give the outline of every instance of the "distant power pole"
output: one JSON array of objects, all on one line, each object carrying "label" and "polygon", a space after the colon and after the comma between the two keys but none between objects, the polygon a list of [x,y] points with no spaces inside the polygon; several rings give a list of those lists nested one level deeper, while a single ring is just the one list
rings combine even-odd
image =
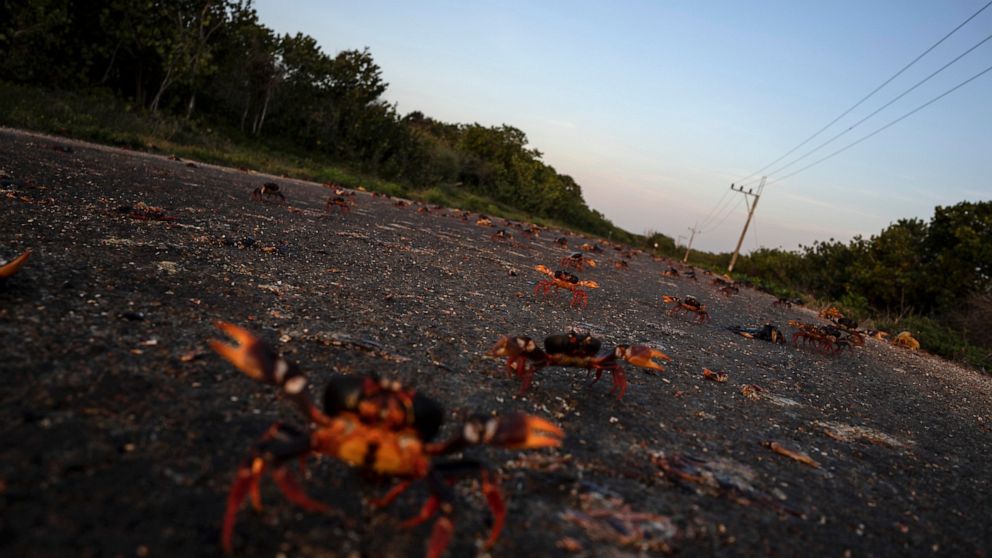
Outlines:
[{"label": "distant power pole", "polygon": [[683,264],[687,262],[691,248],[694,237],[697,231],[698,222],[696,222],[694,226],[688,228],[691,232],[683,261]]},{"label": "distant power pole", "polygon": [[[735,187],[732,183],[731,189],[746,196],[745,200],[748,207],[748,216],[727,270],[728,273],[732,272],[740,251],[743,242],[750,223],[764,187],[767,177],[763,176],[759,185],[757,193],[753,192],[752,189],[744,190],[743,186]],[[751,200],[753,197],[753,203]]]}]

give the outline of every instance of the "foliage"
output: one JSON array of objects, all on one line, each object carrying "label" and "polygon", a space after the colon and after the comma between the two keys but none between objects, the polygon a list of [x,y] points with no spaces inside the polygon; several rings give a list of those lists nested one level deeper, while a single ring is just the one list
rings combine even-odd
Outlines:
[{"label": "foliage", "polygon": [[331,55],[323,52],[313,37],[301,34],[278,36],[261,22],[249,1],[221,0],[106,0],[88,3],[81,0],[13,0],[0,4],[0,80],[10,84],[39,85],[89,95],[98,86],[110,90],[124,104],[173,125],[177,116],[191,121],[178,126],[178,130],[207,129],[232,131],[236,143],[261,149],[274,149],[305,158],[321,160],[397,184],[403,192],[429,191],[443,186],[454,195],[445,196],[480,207],[493,207],[501,213],[534,216],[618,241],[637,242],[640,238],[623,231],[586,205],[580,185],[542,161],[540,152],[529,146],[525,132],[508,125],[447,124],[415,112],[404,116],[382,98],[388,86],[369,49],[347,50]]},{"label": "foliage", "polygon": [[797,252],[763,249],[742,257],[736,269],[751,276],[767,279],[793,290],[810,293],[819,299],[836,303],[849,315],[861,320],[877,314],[892,316],[887,322],[892,326],[913,330],[925,348],[939,354],[988,368],[992,345],[988,327],[992,321],[992,201],[960,203],[949,207],[937,207],[929,223],[919,219],[901,219],[869,239],[856,237],[847,244],[835,241],[817,242]]},{"label": "foliage", "polygon": [[977,368],[992,372],[992,349],[987,345],[977,345],[970,342],[959,331],[943,322],[931,317],[919,316],[911,316],[896,320],[881,320],[875,323],[877,327],[895,333],[902,331],[909,331],[920,341],[922,350],[942,356],[948,359],[966,363]]}]

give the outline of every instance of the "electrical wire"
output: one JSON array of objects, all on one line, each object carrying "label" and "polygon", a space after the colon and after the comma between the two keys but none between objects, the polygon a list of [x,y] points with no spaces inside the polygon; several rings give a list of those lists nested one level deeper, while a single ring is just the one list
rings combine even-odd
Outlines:
[{"label": "electrical wire", "polygon": [[711,232],[719,228],[736,209],[740,207],[743,202],[745,198],[739,198],[737,205],[729,206],[727,211],[719,221],[718,223],[706,230],[697,232],[698,235],[704,232]]},{"label": "electrical wire", "polygon": [[984,39],[967,50],[943,66],[909,88],[891,100],[849,127],[804,154],[781,167],[768,173],[769,176],[777,174],[802,160],[838,139],[883,110],[896,102],[953,64],[985,43],[992,39],[992,33]]},{"label": "electrical wire", "polygon": [[905,114],[868,134],[853,142],[803,167],[796,171],[768,183],[768,185],[777,183],[792,177],[843,152],[861,143],[907,118],[950,94],[992,70],[992,66],[990,66],[941,94],[933,98]]},{"label": "electrical wire", "polygon": [[838,121],[851,112],[895,79],[964,26],[992,4],[992,0],[990,1],[914,59],[856,103],[819,130],[778,158],[760,169],[743,178],[739,182],[743,182],[757,175],[766,169],[774,165],[814,139]]},{"label": "electrical wire", "polygon": [[720,213],[725,209],[725,205],[730,203],[734,199],[728,197],[732,190],[728,188],[717,204],[703,220],[698,223],[697,228],[704,229],[715,220]]}]

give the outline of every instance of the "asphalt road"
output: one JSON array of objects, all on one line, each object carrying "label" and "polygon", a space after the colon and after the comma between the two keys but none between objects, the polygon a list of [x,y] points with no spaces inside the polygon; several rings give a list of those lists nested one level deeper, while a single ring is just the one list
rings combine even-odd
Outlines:
[{"label": "asphalt road", "polygon": [[[491,556],[628,556],[669,552],[689,556],[988,556],[992,551],[992,377],[870,339],[866,346],[831,357],[806,348],[744,339],[725,327],[774,322],[789,333],[788,318],[822,323],[809,309],[773,307],[773,297],[748,289],[727,299],[700,272],[698,281],[661,276],[668,263],[637,254],[625,270],[614,269],[621,252],[607,246],[596,269],[579,275],[598,282],[585,309],[572,309],[565,294],[547,299],[533,295],[538,263],[551,267],[585,240],[571,234],[568,249],[556,245],[557,230],[529,239],[511,225],[512,242],[490,238],[504,224],[476,225],[478,217],[355,192],[350,213],[323,211],[331,190],[321,185],[0,129],[0,263],[31,247],[33,256],[0,290],[0,556],[211,556],[220,554],[219,529],[228,487],[254,440],[275,420],[301,424],[274,389],[253,382],[205,347],[219,318],[249,327],[303,367],[316,397],[328,374],[374,374],[399,379],[447,407],[446,436],[470,412],[526,411],[556,421],[568,434],[562,449],[525,452],[480,447],[465,453],[497,469],[510,506],[506,527]],[[387,491],[392,482],[367,478],[332,460],[311,462],[305,484],[310,494],[346,513],[346,520],[300,511],[266,483],[263,510],[242,509],[234,542],[238,556],[423,556],[430,525],[403,530],[398,523],[416,513],[427,492],[419,485],[384,510],[367,503]],[[592,332],[607,344],[648,343],[673,357],[661,374],[627,367],[630,387],[622,402],[609,395],[609,378],[589,387],[586,370],[546,368],[525,397],[515,396],[520,383],[484,353],[505,333],[542,338],[574,328]],[[473,480],[457,483],[456,532],[448,556],[482,555],[490,516]],[[701,325],[667,313],[661,294],[694,295],[707,305],[713,320]],[[251,201],[250,191],[271,179],[279,184],[287,205]],[[806,455],[812,466],[772,451],[775,444]],[[703,367],[727,373],[725,384],[703,379]],[[749,383],[763,388],[755,400],[740,392]]]}]

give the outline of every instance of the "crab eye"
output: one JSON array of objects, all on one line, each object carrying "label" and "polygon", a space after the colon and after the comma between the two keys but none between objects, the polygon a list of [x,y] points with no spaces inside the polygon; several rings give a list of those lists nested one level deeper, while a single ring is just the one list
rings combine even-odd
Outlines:
[{"label": "crab eye", "polygon": [[439,430],[443,421],[444,415],[444,411],[440,404],[429,398],[419,394],[415,394],[413,400],[413,423],[415,428],[423,441],[428,441],[432,440]]},{"label": "crab eye", "polygon": [[356,410],[362,397],[364,380],[360,377],[352,376],[333,376],[328,383],[324,395],[324,410],[326,414],[333,416],[342,412]]}]

